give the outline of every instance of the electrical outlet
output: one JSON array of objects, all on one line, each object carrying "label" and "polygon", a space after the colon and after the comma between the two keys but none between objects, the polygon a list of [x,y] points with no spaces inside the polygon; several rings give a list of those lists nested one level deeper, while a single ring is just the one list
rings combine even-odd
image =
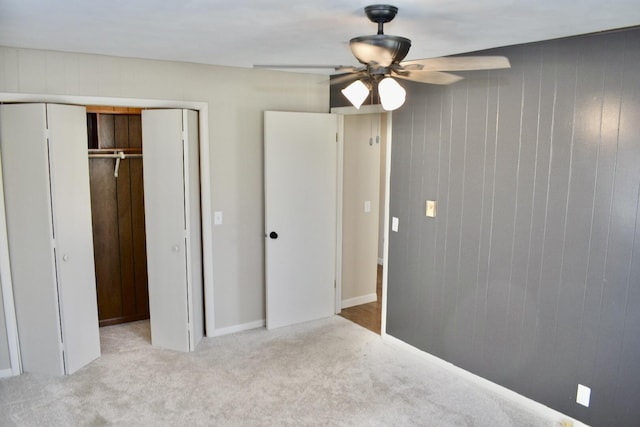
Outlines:
[{"label": "electrical outlet", "polygon": [[591,389],[588,387],[581,384],[578,384],[577,390],[576,401],[577,403],[586,407],[589,407],[590,401],[590,397]]}]

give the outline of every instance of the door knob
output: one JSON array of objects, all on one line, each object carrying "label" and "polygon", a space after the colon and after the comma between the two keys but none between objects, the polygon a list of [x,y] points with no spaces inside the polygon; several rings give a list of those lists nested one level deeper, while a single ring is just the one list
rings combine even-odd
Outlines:
[{"label": "door knob", "polygon": [[67,261],[69,260],[69,256],[68,254],[64,254],[62,258],[62,260],[66,262]]},{"label": "door knob", "polygon": [[271,233],[270,231],[269,237],[272,239],[276,239],[278,238],[278,234],[274,231],[272,231]]},{"label": "door knob", "polygon": [[178,252],[180,251],[180,247],[178,245],[174,245],[172,248],[173,252]]}]

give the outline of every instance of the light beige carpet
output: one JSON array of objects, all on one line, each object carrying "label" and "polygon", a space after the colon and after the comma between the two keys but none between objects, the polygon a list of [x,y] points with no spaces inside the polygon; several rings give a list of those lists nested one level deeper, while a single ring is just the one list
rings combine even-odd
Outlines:
[{"label": "light beige carpet", "polygon": [[148,322],[102,328],[103,356],[71,376],[56,377],[28,374],[0,381],[0,426],[94,426],[109,425],[132,426],[485,426],[555,426],[554,421],[543,418],[414,355],[383,341],[379,336],[338,316],[273,331],[259,329],[222,337],[204,339],[195,353],[182,353],[154,348],[149,345]]}]

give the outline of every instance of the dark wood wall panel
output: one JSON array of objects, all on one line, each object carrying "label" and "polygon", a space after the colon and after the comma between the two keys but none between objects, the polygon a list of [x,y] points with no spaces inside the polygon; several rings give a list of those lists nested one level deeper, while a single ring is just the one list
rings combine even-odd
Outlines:
[{"label": "dark wood wall panel", "polygon": [[[482,52],[508,56],[513,64],[511,70],[467,72],[464,80],[447,88],[406,82],[408,103],[393,114],[390,217],[399,217],[399,233],[390,232],[387,332],[417,347],[594,426],[635,425],[640,417],[640,261],[640,76],[640,28],[511,47]],[[580,406],[575,401],[578,383],[592,388],[590,408]],[[437,219],[423,216],[426,199],[438,200]]]},{"label": "dark wood wall panel", "polygon": [[[134,262],[134,278],[136,298],[136,311],[148,313],[148,298],[146,252],[146,241],[144,233],[134,232],[132,235],[132,254]],[[139,158],[133,158],[129,160],[130,185],[130,191],[137,202],[131,205],[131,224],[133,230],[145,230],[144,196],[143,179],[143,161]],[[136,148],[142,150],[142,140],[141,115],[130,115],[128,123],[128,133],[130,148]]]},{"label": "dark wood wall panel", "polygon": [[[122,160],[119,166],[119,176],[117,180],[118,218],[119,230],[122,290],[123,288],[122,310],[123,316],[129,317],[135,314],[136,304],[135,286],[134,281],[132,236],[134,232],[132,227],[131,210],[132,203],[135,202],[130,191],[130,181],[129,160]],[[129,120],[127,115],[114,115],[115,127],[115,146],[119,148],[130,148],[129,140],[128,125]]]},{"label": "dark wood wall panel", "polygon": [[[120,162],[117,179],[114,175],[115,159],[91,159],[90,165],[96,272],[98,296],[99,318],[101,326],[149,318],[147,280],[142,171],[142,158],[129,158]],[[98,135],[100,148],[141,148],[141,133],[140,116],[131,114],[98,114]]]},{"label": "dark wood wall panel", "polygon": [[119,240],[112,237],[118,235],[117,206],[115,180],[103,178],[113,174],[113,161],[108,159],[92,159],[90,163],[90,180],[93,230],[94,252],[99,319],[107,319],[116,318],[122,315],[120,307],[122,296],[120,273]]}]

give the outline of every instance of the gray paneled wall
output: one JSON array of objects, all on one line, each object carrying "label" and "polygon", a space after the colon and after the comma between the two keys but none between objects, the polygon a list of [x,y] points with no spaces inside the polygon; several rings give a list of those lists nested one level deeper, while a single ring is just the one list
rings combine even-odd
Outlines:
[{"label": "gray paneled wall", "polygon": [[[407,104],[393,114],[390,216],[399,217],[399,232],[390,234],[387,332],[417,347],[594,426],[637,425],[640,412],[640,132],[640,28],[499,49],[483,53],[507,55],[512,61],[512,70],[467,72],[463,81],[449,87],[409,84]],[[575,404],[578,383],[591,387],[590,408]],[[437,200],[437,218],[425,218],[425,200]]]}]

